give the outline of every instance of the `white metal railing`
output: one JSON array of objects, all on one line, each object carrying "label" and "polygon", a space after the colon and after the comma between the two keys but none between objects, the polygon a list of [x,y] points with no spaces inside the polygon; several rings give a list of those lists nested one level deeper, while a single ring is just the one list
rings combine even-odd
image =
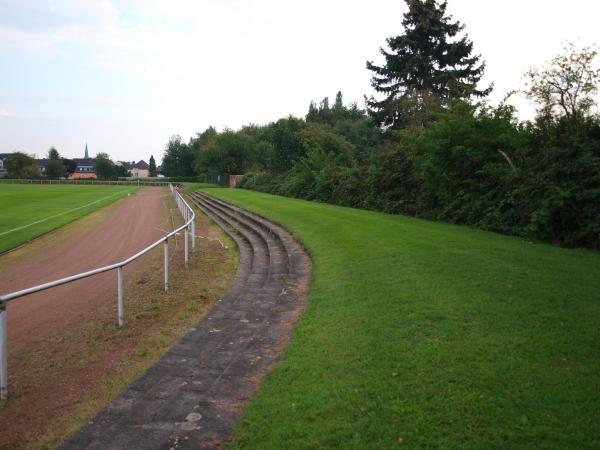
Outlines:
[{"label": "white metal railing", "polygon": [[192,235],[192,250],[195,250],[195,214],[193,210],[173,185],[168,184],[179,210],[184,218],[184,224],[137,253],[122,261],[113,264],[63,278],[29,288],[3,295],[0,295],[0,400],[5,400],[8,395],[8,381],[7,316],[6,308],[9,301],[37,292],[116,269],[117,275],[118,326],[123,327],[123,267],[147,253],[164,242],[164,288],[167,292],[169,285],[169,254],[168,239],[184,230],[184,259],[186,268],[189,260],[188,249],[188,234]]}]

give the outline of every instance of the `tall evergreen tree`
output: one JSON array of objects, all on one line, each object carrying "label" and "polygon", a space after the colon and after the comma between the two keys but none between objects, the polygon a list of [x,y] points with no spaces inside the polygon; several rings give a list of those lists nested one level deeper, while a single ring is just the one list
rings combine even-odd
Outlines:
[{"label": "tall evergreen tree", "polygon": [[155,160],[152,154],[149,161],[149,176],[152,177],[156,177],[157,175],[157,169]]},{"label": "tall evergreen tree", "polygon": [[478,91],[477,84],[484,73],[485,63],[480,62],[480,55],[472,55],[473,45],[466,35],[458,39],[452,39],[465,29],[463,24],[446,15],[447,2],[435,0],[405,0],[409,8],[402,23],[405,29],[405,34],[386,39],[389,50],[381,48],[380,52],[385,58],[385,65],[378,66],[368,60],[367,68],[374,73],[370,83],[376,92],[384,94],[384,100],[376,100],[373,96],[366,100],[369,112],[379,125],[395,128],[401,128],[406,125],[410,118],[420,111],[442,106],[454,99],[464,99],[474,96],[483,97],[491,91],[491,87]]}]

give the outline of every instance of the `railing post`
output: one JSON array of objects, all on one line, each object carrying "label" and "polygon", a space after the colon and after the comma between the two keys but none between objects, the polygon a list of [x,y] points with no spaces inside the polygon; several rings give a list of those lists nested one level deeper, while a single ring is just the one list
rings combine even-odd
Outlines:
[{"label": "railing post", "polygon": [[188,229],[189,225],[184,228],[184,241],[185,261],[185,265],[187,268],[189,256],[188,255]]},{"label": "railing post", "polygon": [[192,243],[192,252],[196,251],[195,250],[196,237],[195,228],[195,220],[192,220],[191,225],[191,231],[192,237],[191,235]]},{"label": "railing post", "polygon": [[117,269],[118,287],[118,325],[120,329],[123,325],[123,300],[122,271],[122,267],[118,267]]},{"label": "railing post", "polygon": [[6,400],[8,396],[8,361],[7,338],[6,304],[0,302],[0,400]]},{"label": "railing post", "polygon": [[165,239],[164,244],[164,288],[165,292],[168,291],[169,283],[169,258],[168,239]]}]

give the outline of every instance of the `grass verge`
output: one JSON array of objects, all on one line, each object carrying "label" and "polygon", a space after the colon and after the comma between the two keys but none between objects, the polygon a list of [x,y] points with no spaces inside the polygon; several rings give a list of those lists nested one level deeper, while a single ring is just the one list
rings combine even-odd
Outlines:
[{"label": "grass verge", "polygon": [[308,309],[299,324],[280,364],[265,380],[237,428],[233,448],[394,448],[401,445],[411,448],[462,448],[477,449],[506,448],[600,448],[600,359],[597,352],[600,347],[600,253],[565,249],[474,229],[232,189],[204,189],[207,193],[252,210],[287,226],[312,254],[314,266]]}]

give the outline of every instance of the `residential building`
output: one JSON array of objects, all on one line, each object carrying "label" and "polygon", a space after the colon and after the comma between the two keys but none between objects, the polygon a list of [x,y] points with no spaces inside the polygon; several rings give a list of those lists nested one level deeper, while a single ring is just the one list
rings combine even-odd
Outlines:
[{"label": "residential building", "polygon": [[140,160],[140,161],[136,163],[132,161],[129,165],[128,168],[129,173],[132,178],[149,178],[149,166],[144,160]]},{"label": "residential building", "polygon": [[70,179],[93,179],[97,178],[96,174],[94,170],[94,159],[89,157],[87,142],[85,148],[84,158],[74,158],[73,160],[76,164],[76,170],[67,177]]}]

